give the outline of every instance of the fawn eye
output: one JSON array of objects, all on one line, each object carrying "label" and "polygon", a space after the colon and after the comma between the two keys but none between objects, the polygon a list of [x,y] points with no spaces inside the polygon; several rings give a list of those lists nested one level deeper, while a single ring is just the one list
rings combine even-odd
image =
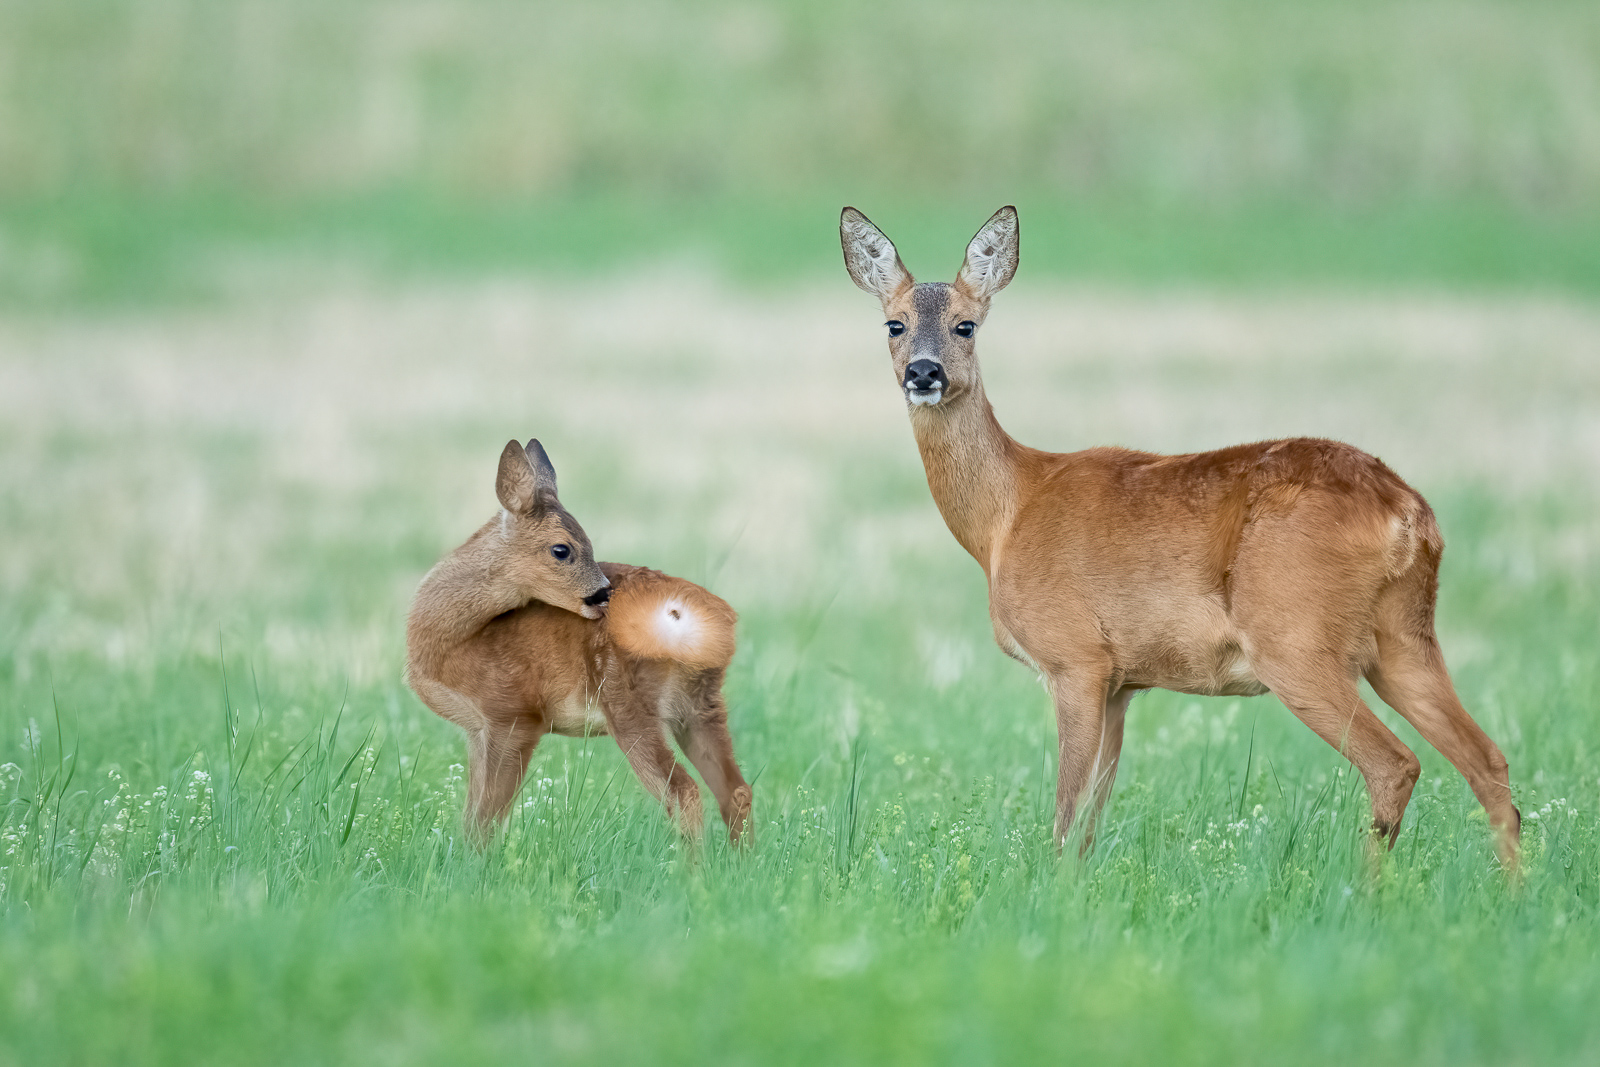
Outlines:
[{"label": "fawn eye", "polygon": [[958,336],[965,338],[973,336],[977,325],[971,321],[962,321],[954,327],[953,332]]},{"label": "fawn eye", "polygon": [[552,546],[550,550],[552,555],[558,560],[564,560],[568,559],[571,553],[571,547],[563,543],[559,543]]},{"label": "fawn eye", "polygon": [[891,337],[896,337],[904,333],[906,328],[905,323],[899,320],[891,320],[886,323]]}]

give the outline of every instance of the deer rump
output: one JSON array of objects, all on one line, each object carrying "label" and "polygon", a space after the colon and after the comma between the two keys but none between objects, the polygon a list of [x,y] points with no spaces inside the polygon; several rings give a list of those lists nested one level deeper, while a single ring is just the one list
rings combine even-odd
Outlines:
[{"label": "deer rump", "polygon": [[538,731],[568,736],[602,735],[616,732],[615,716],[655,715],[674,725],[689,715],[694,704],[718,688],[735,651],[736,612],[725,601],[694,583],[645,568],[604,562],[599,565],[613,586],[605,618],[591,621],[538,600],[494,618],[445,665],[439,681],[470,698],[490,729],[504,729],[513,719],[528,722]]},{"label": "deer rump", "polygon": [[645,659],[668,660],[700,670],[725,669],[735,653],[736,612],[726,602],[694,583],[643,568],[605,563],[600,565],[614,586],[606,618],[601,622],[620,650]]}]

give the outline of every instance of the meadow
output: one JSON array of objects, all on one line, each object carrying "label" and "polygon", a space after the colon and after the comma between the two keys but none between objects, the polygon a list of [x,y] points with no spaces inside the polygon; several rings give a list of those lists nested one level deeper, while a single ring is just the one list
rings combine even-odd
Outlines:
[{"label": "meadow", "polygon": [[[531,284],[363,290],[240,307],[65,319],[12,316],[1,333],[4,543],[0,732],[5,798],[0,1056],[6,1062],[429,1063],[529,1057],[548,1062],[1009,1062],[1032,1057],[1087,1061],[1582,1062],[1596,1051],[1599,752],[1596,745],[1597,314],[1562,300],[1124,294],[1020,283],[1001,297],[982,346],[997,407],[1015,434],[1042,447],[1119,440],[1172,451],[1296,431],[1363,441],[1430,494],[1449,540],[1440,613],[1446,649],[1467,704],[1507,751],[1526,828],[1527,884],[1508,888],[1464,781],[1390,712],[1384,717],[1422,756],[1425,770],[1399,843],[1374,884],[1359,861],[1367,801],[1353,771],[1270,698],[1207,700],[1154,692],[1134,702],[1124,766],[1099,845],[1087,861],[1058,860],[1048,846],[1054,725],[1037,681],[992,646],[980,573],[944,530],[925,487],[869,299],[842,282],[766,298],[672,275],[564,290]],[[601,556],[655,565],[711,585],[741,609],[741,646],[728,686],[738,753],[757,790],[757,848],[738,856],[716,839],[688,858],[609,740],[547,739],[501,843],[475,856],[459,836],[462,741],[402,686],[402,612],[421,572],[493,511],[493,462],[509,434],[540,435]],[[773,368],[798,366],[807,382],[773,387]]]},{"label": "meadow", "polygon": [[[990,4],[982,21],[957,2],[522,4],[489,0],[0,0],[0,1064],[842,1063],[1554,1064],[1600,1062],[1600,199],[1600,6],[1575,0],[1368,0],[1322,7],[1258,0]],[[1373,877],[1361,859],[1368,804],[1358,776],[1274,700],[1140,695],[1096,850],[1081,860],[1051,849],[1055,730],[1046,693],[993,645],[982,578],[932,507],[871,299],[852,287],[838,259],[837,211],[849,201],[883,224],[920,278],[949,277],[967,237],[1002,202],[1021,207],[1023,268],[986,323],[979,351],[1000,421],[1025,444],[1064,451],[1106,442],[1175,453],[1279,436],[1334,436],[1378,454],[1432,501],[1446,537],[1439,629],[1462,700],[1506,752],[1524,821],[1525,879],[1507,883],[1467,785],[1405,722],[1367,696],[1424,767],[1396,847]],[[404,610],[425,569],[494,513],[494,461],[510,436],[541,438],[600,557],[653,566],[708,585],[742,613],[727,693],[740,763],[755,786],[755,849],[686,851],[608,738],[545,740],[503,835],[479,855],[461,837],[463,740],[402,684]]]}]

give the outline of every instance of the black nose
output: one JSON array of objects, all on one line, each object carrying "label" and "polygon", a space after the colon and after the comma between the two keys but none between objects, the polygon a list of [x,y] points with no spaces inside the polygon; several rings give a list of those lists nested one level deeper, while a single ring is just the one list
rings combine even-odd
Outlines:
[{"label": "black nose", "polygon": [[609,583],[589,596],[583,599],[583,603],[588,606],[597,606],[605,604],[609,599],[611,587]]},{"label": "black nose", "polygon": [[927,391],[935,388],[942,389],[946,386],[947,382],[942,366],[933,360],[923,359],[912,362],[906,369],[904,383],[907,388],[918,391]]}]

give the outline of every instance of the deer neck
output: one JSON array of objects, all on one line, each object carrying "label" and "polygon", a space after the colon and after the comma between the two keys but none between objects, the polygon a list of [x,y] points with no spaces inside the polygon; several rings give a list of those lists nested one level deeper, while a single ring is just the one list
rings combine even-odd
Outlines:
[{"label": "deer neck", "polygon": [[414,604],[408,628],[418,635],[426,634],[430,644],[441,649],[453,647],[473,636],[495,617],[525,605],[533,598],[531,592],[512,579],[504,561],[497,520],[488,524],[463,546],[432,569],[425,577]]},{"label": "deer neck", "polygon": [[1001,428],[979,380],[969,392],[933,407],[912,407],[911,422],[932,495],[951,533],[989,574],[993,554],[1016,515],[1021,475],[1018,466],[1020,446]]}]

